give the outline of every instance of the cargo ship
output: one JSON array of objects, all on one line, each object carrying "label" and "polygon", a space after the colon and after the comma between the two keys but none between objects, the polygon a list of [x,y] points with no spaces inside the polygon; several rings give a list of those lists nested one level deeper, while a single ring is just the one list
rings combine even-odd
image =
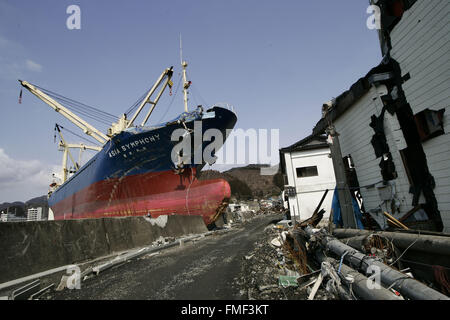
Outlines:
[{"label": "cargo ship", "polygon": [[[217,221],[226,208],[231,194],[230,186],[224,179],[201,181],[196,177],[206,163],[205,159],[194,159],[196,153],[204,151],[209,142],[192,143],[191,153],[182,154],[185,150],[174,155],[174,148],[181,140],[173,141],[174,130],[182,130],[184,139],[189,134],[194,141],[194,134],[203,134],[210,129],[215,129],[221,132],[223,139],[219,144],[223,144],[229,132],[234,126],[237,120],[236,113],[228,108],[214,106],[206,110],[200,105],[193,111],[188,111],[187,90],[192,82],[186,80],[186,71],[187,63],[183,61],[183,86],[185,111],[176,118],[158,125],[148,126],[147,121],[167,86],[172,87],[173,67],[166,69],[141,102],[135,114],[128,120],[125,114],[109,128],[107,134],[104,134],[75,114],[42,89],[25,81],[18,80],[28,90],[76,125],[92,138],[96,139],[103,146],[91,148],[99,151],[87,163],[80,167],[76,163],[72,176],[67,166],[67,158],[70,153],[70,148],[77,147],[87,149],[85,145],[69,145],[62,137],[60,144],[64,151],[62,179],[62,183],[53,183],[49,192],[48,203],[55,220],[134,216],[147,216],[155,218],[161,215],[200,215],[208,228],[214,230]],[[140,126],[135,124],[138,116],[147,104],[151,106]]]}]

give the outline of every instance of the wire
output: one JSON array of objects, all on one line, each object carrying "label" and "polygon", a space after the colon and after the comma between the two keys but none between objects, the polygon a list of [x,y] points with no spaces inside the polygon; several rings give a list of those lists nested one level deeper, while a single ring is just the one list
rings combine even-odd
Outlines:
[{"label": "wire", "polygon": [[411,277],[407,276],[399,278],[395,280],[391,283],[391,285],[386,289],[389,290],[397,283],[397,282],[401,280],[412,279]]},{"label": "wire", "polygon": [[102,110],[77,101],[73,99],[66,97],[62,95],[36,85],[33,85],[51,97],[61,101],[64,101],[71,105],[79,108],[85,111],[85,112],[89,112],[93,115],[96,115],[105,117],[117,120],[116,116]]},{"label": "wire", "polygon": [[[145,91],[145,92],[131,107],[127,109],[125,113],[127,116],[132,112],[136,110],[137,108],[142,102],[151,89],[150,87],[149,89]],[[155,90],[159,87],[161,86],[161,82],[162,84],[168,76],[166,73],[162,79],[160,84],[155,89]]]},{"label": "wire", "polygon": [[395,264],[398,260],[400,260],[401,257],[406,253],[408,249],[414,245],[419,239],[420,235],[420,234],[419,232],[419,237],[410,245],[406,248],[402,254],[392,263],[388,266],[391,266]]},{"label": "wire", "polygon": [[62,126],[57,124],[59,128],[64,130],[84,140],[90,143],[97,145],[99,145],[98,142],[95,142],[88,139],[75,133],[68,129],[63,127]]},{"label": "wire", "polygon": [[[418,262],[409,260],[402,258],[401,260],[408,263],[419,265],[427,267],[433,267],[435,266],[430,264]],[[441,267],[448,270],[450,270],[450,268],[443,266]]]},{"label": "wire", "polygon": [[174,94],[173,95],[172,99],[169,105],[166,109],[165,113],[163,115],[157,123],[161,123],[162,119],[166,116],[172,105],[176,96],[177,96],[178,90],[180,86],[182,78],[181,75],[180,75],[178,83]]},{"label": "wire", "polygon": [[199,98],[205,103],[203,105],[207,106],[209,105],[205,99],[204,99],[200,93],[201,92],[197,89],[196,85],[192,85],[191,83],[192,90],[195,95],[198,94]]},{"label": "wire", "polygon": [[150,89],[148,89],[132,106],[128,109],[127,110],[125,113],[127,116],[137,108],[141,103],[147,94]]}]

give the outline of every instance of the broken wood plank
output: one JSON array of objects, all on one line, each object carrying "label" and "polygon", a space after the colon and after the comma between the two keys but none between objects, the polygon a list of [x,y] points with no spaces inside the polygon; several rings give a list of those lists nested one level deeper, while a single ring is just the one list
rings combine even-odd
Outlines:
[{"label": "broken wood plank", "polygon": [[315,283],[309,296],[308,295],[308,300],[314,300],[314,298],[323,280],[323,277],[321,272],[318,277],[316,282]]},{"label": "broken wood plank", "polygon": [[409,228],[407,227],[395,218],[386,212],[384,212],[384,214],[387,218],[391,220],[397,225],[406,230],[409,230]]}]

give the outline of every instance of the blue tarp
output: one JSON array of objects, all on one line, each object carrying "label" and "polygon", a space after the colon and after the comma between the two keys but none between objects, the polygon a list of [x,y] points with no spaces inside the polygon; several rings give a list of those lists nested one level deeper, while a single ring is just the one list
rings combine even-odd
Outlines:
[{"label": "blue tarp", "polygon": [[[342,218],[341,211],[337,189],[338,188],[335,188],[332,202],[333,222],[336,225],[341,227],[343,226],[343,222]],[[361,221],[362,215],[358,204],[356,200],[352,197],[352,200],[353,210],[355,214],[355,218],[357,226],[360,229],[364,229],[364,227]]]}]

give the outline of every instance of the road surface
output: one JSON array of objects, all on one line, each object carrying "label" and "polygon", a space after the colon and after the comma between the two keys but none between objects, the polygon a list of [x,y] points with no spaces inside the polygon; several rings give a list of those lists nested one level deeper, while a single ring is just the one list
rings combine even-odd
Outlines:
[{"label": "road surface", "polygon": [[124,265],[105,271],[96,276],[81,283],[81,289],[67,290],[52,293],[50,298],[69,300],[84,299],[82,300],[97,299],[170,300],[174,299],[181,300],[225,300],[244,299],[248,298],[240,295],[239,288],[233,287],[233,280],[239,275],[244,256],[249,254],[254,247],[255,242],[263,232],[264,228],[280,216],[274,215],[257,217],[251,221],[233,228],[227,233],[210,236],[195,242],[163,251],[157,256],[145,257],[128,262]]}]

